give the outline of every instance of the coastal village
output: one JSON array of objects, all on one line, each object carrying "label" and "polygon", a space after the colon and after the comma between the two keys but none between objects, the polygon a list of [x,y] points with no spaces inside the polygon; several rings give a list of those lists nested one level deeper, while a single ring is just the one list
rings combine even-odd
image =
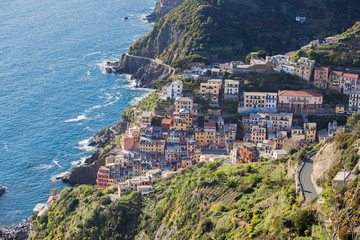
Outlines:
[{"label": "coastal village", "polygon": [[[314,122],[308,120],[307,116],[342,116],[346,118],[352,114],[360,112],[360,86],[359,69],[345,69],[318,65],[315,60],[302,57],[295,63],[290,59],[295,52],[280,55],[261,57],[258,52],[250,53],[250,62],[246,64],[241,61],[235,61],[204,66],[196,66],[177,75],[158,91],[160,100],[166,107],[161,109],[155,107],[149,111],[143,111],[138,107],[133,107],[134,121],[129,124],[125,132],[119,138],[119,143],[105,160],[105,164],[98,169],[96,184],[97,188],[117,188],[117,194],[111,194],[114,200],[135,190],[145,195],[153,191],[153,184],[161,178],[165,178],[199,162],[212,162],[225,158],[225,164],[232,165],[277,159],[286,157],[291,149],[322,143],[329,137],[333,136],[338,132],[353,132],[351,127],[338,124],[336,120],[329,121],[323,129]],[[297,90],[291,89],[281,89],[271,92],[246,90],[236,78],[230,79],[225,76],[246,76],[253,73],[275,77],[282,73],[297,76],[301,85],[314,87],[307,90],[301,87]],[[331,108],[324,100],[324,96],[320,91],[325,89],[348,97],[348,103],[337,104]],[[46,204],[37,204],[33,212],[39,216],[57,200],[57,196],[51,196]],[[355,178],[351,172],[339,172],[333,181],[346,184],[346,178]],[[185,91],[184,84],[197,82],[194,91]],[[325,41],[336,41],[332,38]]]},{"label": "coastal village", "polygon": [[[106,159],[106,164],[98,169],[96,185],[100,188],[118,187],[117,197],[135,191],[146,194],[152,191],[152,184],[160,178],[165,178],[187,167],[202,161],[211,162],[221,159],[226,159],[226,164],[233,165],[241,163],[248,163],[286,157],[294,146],[298,148],[324,142],[329,137],[333,136],[338,132],[352,132],[352,127],[338,124],[336,120],[330,121],[321,129],[316,122],[308,121],[307,116],[349,116],[360,111],[360,81],[358,69],[343,69],[321,66],[314,60],[302,57],[295,63],[290,59],[294,52],[283,55],[260,57],[258,53],[251,53],[251,58],[248,64],[238,61],[207,66],[197,66],[178,75],[159,91],[161,101],[169,103],[166,109],[153,109],[146,111],[134,108],[135,120],[120,137],[120,143]],[[271,74],[275,76],[281,73],[294,75],[307,86],[311,83],[316,89],[304,90],[280,89],[276,92],[252,91],[242,91],[243,87],[238,80],[225,78],[230,75],[240,75],[246,73]],[[348,104],[337,104],[332,108],[324,101],[323,88],[349,97]],[[197,81],[199,85],[196,93],[185,91],[183,78],[191,82]],[[324,40],[328,43],[338,40],[331,37]],[[232,112],[227,111],[230,105]]]}]

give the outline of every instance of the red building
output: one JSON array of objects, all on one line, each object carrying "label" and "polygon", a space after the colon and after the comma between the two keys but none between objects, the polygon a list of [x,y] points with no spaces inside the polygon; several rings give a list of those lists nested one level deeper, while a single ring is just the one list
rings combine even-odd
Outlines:
[{"label": "red building", "polygon": [[130,150],[134,147],[135,143],[135,137],[133,136],[123,135],[123,149],[126,150]]},{"label": "red building", "polygon": [[235,143],[234,141],[233,149],[230,154],[230,160],[233,164],[242,163],[247,163],[254,162],[258,161],[259,157],[259,152],[255,144],[247,142],[242,142],[236,141]]},{"label": "red building", "polygon": [[172,125],[173,119],[163,118],[165,119],[162,119],[161,123],[161,127],[163,131],[168,131]]},{"label": "red building", "polygon": [[314,71],[314,84],[322,88],[328,88],[329,78],[329,68],[323,67],[316,67]]},{"label": "red building", "polygon": [[109,186],[109,182],[110,168],[109,168],[105,166],[101,166],[98,171],[97,175],[96,186],[100,188],[107,188]]}]

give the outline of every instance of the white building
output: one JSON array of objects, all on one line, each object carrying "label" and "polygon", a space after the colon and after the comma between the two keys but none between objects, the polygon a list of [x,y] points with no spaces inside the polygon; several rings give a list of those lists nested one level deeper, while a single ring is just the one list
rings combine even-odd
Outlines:
[{"label": "white building", "polygon": [[178,97],[182,97],[183,86],[183,82],[181,81],[175,81],[171,83],[171,84],[166,87],[166,98],[172,99],[176,99]]},{"label": "white building", "polygon": [[353,89],[349,95],[349,109],[351,113],[355,113],[360,112],[360,91],[354,91]]}]

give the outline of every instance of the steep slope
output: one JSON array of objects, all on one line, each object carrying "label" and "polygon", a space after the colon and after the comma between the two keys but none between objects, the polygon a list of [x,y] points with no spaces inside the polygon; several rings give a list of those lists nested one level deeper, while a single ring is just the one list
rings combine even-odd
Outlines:
[{"label": "steep slope", "polygon": [[[174,61],[194,54],[198,54],[212,61],[216,61],[238,59],[245,56],[249,51],[263,49],[270,53],[284,52],[295,49],[302,45],[307,44],[310,40],[322,38],[338,33],[344,28],[349,28],[360,15],[360,6],[356,0],[349,0],[345,2],[340,0],[317,0],[313,1],[271,0],[260,1],[238,0],[186,0],[181,4],[170,11],[156,23],[148,34],[134,43],[129,49],[129,54],[151,58],[158,58],[168,65]],[[111,71],[129,73],[136,73],[138,66],[126,62],[133,59],[123,57]],[[307,18],[304,24],[296,21],[296,16],[303,16]],[[140,67],[146,66],[146,71],[151,72],[152,66],[142,62]],[[146,84],[146,79],[142,79],[140,84]],[[152,82],[156,78],[150,76]],[[131,71],[129,65],[133,66]]]},{"label": "steep slope", "polygon": [[323,65],[327,65],[349,67],[360,67],[360,22],[356,22],[353,26],[343,33],[335,36],[340,41],[334,43],[324,44],[315,47],[311,47],[307,52],[299,51],[299,56],[306,56],[311,59],[316,60],[319,64]]},{"label": "steep slope", "polygon": [[161,0],[157,2],[153,12],[150,15],[146,16],[146,20],[150,22],[158,22],[160,18],[164,16],[173,9],[182,4],[185,0]]},{"label": "steep slope", "polygon": [[[156,185],[154,194],[146,197],[142,196],[135,192],[112,203],[108,200],[111,190],[103,190],[88,186],[80,186],[73,188],[66,188],[60,195],[60,200],[47,212],[39,218],[32,218],[35,229],[32,239],[53,239],[57,237],[63,239],[164,239],[286,239],[290,236],[303,236],[306,230],[316,226],[314,213],[302,206],[301,198],[295,193],[294,176],[286,177],[286,164],[277,162],[269,162],[229,166],[221,165],[221,161],[208,164],[201,163],[167,179],[162,180]],[[319,232],[313,232],[311,236],[320,237]],[[305,213],[307,221],[303,221],[302,217]]]}]

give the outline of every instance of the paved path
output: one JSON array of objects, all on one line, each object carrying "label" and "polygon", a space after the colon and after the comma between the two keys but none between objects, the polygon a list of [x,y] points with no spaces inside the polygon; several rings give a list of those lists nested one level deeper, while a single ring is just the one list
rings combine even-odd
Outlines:
[{"label": "paved path", "polygon": [[315,188],[312,183],[311,179],[311,175],[313,167],[313,160],[316,153],[312,153],[305,158],[303,167],[300,170],[299,176],[299,180],[302,191],[303,196],[305,201],[314,199],[317,195]]},{"label": "paved path", "polygon": [[155,59],[141,56],[131,55],[126,52],[125,54],[128,56],[136,58],[148,60],[156,63],[160,65],[162,65],[172,70],[176,70],[175,69],[171,67],[172,66],[166,64],[159,59]]}]

